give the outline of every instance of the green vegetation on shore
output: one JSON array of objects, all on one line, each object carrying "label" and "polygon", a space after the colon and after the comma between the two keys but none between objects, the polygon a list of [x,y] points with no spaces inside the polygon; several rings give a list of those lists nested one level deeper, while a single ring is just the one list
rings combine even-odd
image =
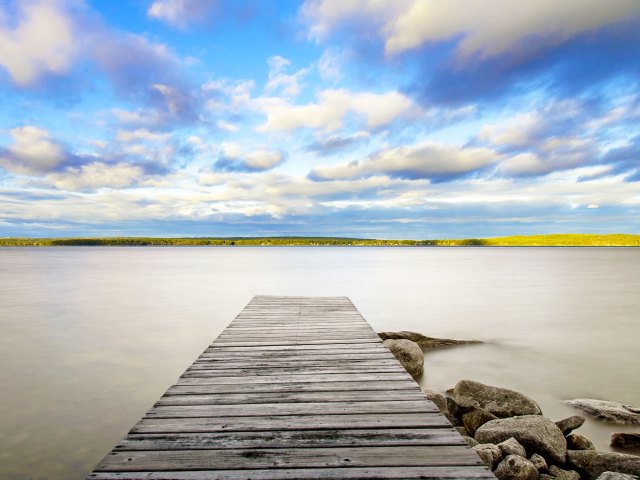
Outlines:
[{"label": "green vegetation on shore", "polygon": [[327,237],[197,237],[163,238],[141,237],[69,238],[0,238],[0,246],[636,246],[640,246],[640,235],[622,234],[599,235],[595,234],[556,234],[552,235],[518,236],[472,239],[428,240],[391,240]]}]

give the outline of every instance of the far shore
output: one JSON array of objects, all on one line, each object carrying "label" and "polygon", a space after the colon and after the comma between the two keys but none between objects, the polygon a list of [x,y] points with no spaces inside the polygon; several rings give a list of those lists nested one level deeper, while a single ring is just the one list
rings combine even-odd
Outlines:
[{"label": "far shore", "polygon": [[503,237],[454,239],[413,240],[373,239],[336,237],[298,237],[294,236],[282,237],[86,237],[64,238],[0,238],[0,247],[30,247],[74,246],[241,246],[341,246],[436,247],[440,246],[481,247],[640,247],[640,235],[630,234],[552,234],[546,235],[511,236]]}]

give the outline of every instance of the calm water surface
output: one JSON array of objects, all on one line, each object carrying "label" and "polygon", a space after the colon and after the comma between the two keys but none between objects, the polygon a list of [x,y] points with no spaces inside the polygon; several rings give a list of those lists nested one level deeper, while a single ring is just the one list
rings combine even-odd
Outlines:
[{"label": "calm water surface", "polygon": [[[538,400],[547,416],[557,419],[576,413],[559,400],[580,397],[602,398],[640,405],[640,320],[640,249],[544,248],[129,248],[0,248],[0,439],[0,479],[82,479],[255,294],[294,295],[348,295],[376,330],[414,330],[433,336],[480,339],[488,343],[444,350],[426,354],[426,375],[420,380],[424,388],[447,389],[462,377],[516,389]],[[610,432],[634,430],[590,421],[579,431],[594,439],[600,449],[606,449]]]}]

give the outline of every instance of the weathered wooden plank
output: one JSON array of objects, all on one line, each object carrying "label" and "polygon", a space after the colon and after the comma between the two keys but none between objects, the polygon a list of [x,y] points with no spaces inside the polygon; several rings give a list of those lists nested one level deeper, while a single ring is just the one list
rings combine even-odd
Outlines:
[{"label": "weathered wooden plank", "polygon": [[425,428],[419,429],[352,430],[341,429],[331,430],[283,431],[253,432],[217,432],[204,434],[198,433],[154,434],[133,434],[125,436],[114,449],[118,451],[171,450],[274,448],[350,447],[422,445],[466,445],[461,436],[454,429],[437,428],[431,429]]},{"label": "weathered wooden plank", "polygon": [[231,339],[230,340],[218,338],[212,346],[228,347],[239,346],[237,347],[270,346],[306,345],[325,345],[329,344],[334,345],[341,344],[345,344],[350,346],[354,343],[363,344],[372,344],[376,345],[381,343],[380,339],[370,338],[359,338],[351,339],[345,338],[319,339],[301,338],[300,340],[292,339],[279,339],[269,340],[247,341],[243,341]]},{"label": "weathered wooden plank", "polygon": [[437,467],[431,466],[408,467],[402,466],[376,467],[352,468],[347,467],[333,468],[323,468],[232,470],[200,471],[182,472],[96,472],[87,477],[93,480],[250,480],[398,480],[444,480],[455,479],[459,480],[496,479],[486,467],[454,466]]},{"label": "weathered wooden plank", "polygon": [[395,373],[354,373],[332,374],[284,374],[277,376],[267,376],[247,375],[236,377],[181,377],[175,385],[202,385],[206,384],[213,385],[236,384],[282,383],[313,382],[359,381],[376,382],[383,382],[389,380],[410,380],[411,377],[406,373],[399,372]]},{"label": "weathered wooden plank", "polygon": [[328,449],[316,448],[234,450],[216,450],[142,451],[114,452],[106,457],[97,467],[95,471],[131,471],[150,470],[163,471],[217,469],[236,469],[240,463],[245,469],[258,468],[293,468],[297,467],[314,468],[326,468],[348,466],[352,467],[395,466],[399,465],[410,466],[430,465],[481,466],[480,458],[466,446],[432,446],[375,447],[361,448],[339,447]]},{"label": "weathered wooden plank", "polygon": [[224,351],[229,352],[243,352],[250,351],[254,352],[261,351],[307,351],[318,350],[326,352],[334,352],[338,353],[346,351],[349,352],[375,352],[384,351],[385,347],[381,343],[368,342],[363,343],[345,344],[335,344],[335,343],[315,345],[311,344],[297,345],[253,346],[239,346],[223,345],[216,343],[207,348],[206,353],[215,353]]},{"label": "weathered wooden plank", "polygon": [[189,368],[182,376],[182,378],[218,376],[217,377],[246,375],[257,376],[278,376],[296,374],[306,375],[319,374],[340,374],[359,373],[363,374],[380,373],[398,373],[398,366],[373,366],[365,367],[354,365],[345,364],[340,366],[290,367],[258,368],[245,368],[223,369]]},{"label": "weathered wooden plank", "polygon": [[353,352],[332,352],[318,351],[306,352],[270,351],[268,352],[247,350],[243,352],[237,352],[233,356],[229,356],[226,352],[204,353],[196,359],[196,362],[209,362],[217,361],[221,362],[244,361],[253,361],[258,362],[262,360],[271,362],[314,361],[312,360],[327,361],[357,361],[396,360],[390,352],[381,350],[372,352],[365,353]]},{"label": "weathered wooden plank", "polygon": [[281,361],[262,361],[258,360],[234,361],[210,360],[202,359],[194,362],[188,370],[217,370],[240,369],[296,369],[314,367],[322,367],[326,368],[330,367],[343,366],[350,369],[360,368],[364,370],[370,367],[392,367],[397,370],[398,368],[397,363],[393,363],[393,360],[384,358],[376,360],[336,360],[332,359],[312,360],[296,360],[292,363],[291,360]]},{"label": "weathered wooden plank", "polygon": [[198,418],[221,417],[296,415],[308,415],[311,411],[315,415],[325,414],[340,415],[356,414],[411,413],[433,413],[438,412],[437,408],[429,402],[421,400],[415,400],[360,402],[334,402],[298,403],[272,403],[252,404],[216,405],[156,406],[147,412],[146,418]]},{"label": "weathered wooden plank", "polygon": [[206,394],[214,393],[219,394],[250,393],[279,393],[286,392],[290,393],[303,392],[341,392],[370,391],[397,391],[420,392],[419,386],[403,378],[402,380],[387,380],[383,382],[357,381],[323,382],[318,383],[312,382],[286,383],[256,384],[251,383],[218,385],[206,384],[177,384],[170,387],[165,395]]},{"label": "weathered wooden plank", "polygon": [[288,415],[261,417],[247,417],[179,418],[164,419],[154,418],[143,418],[133,427],[130,433],[160,433],[236,431],[270,431],[293,430],[317,430],[345,428],[350,429],[411,428],[437,427],[450,428],[451,424],[439,413],[414,413],[410,414],[368,414],[336,415]]},{"label": "weathered wooden plank", "polygon": [[299,392],[286,392],[266,393],[262,392],[252,393],[184,394],[167,394],[159,399],[156,405],[226,405],[235,404],[290,403],[337,402],[349,401],[350,402],[408,400],[424,400],[424,393],[414,390],[388,390],[360,391],[350,390],[346,391],[318,392],[303,391]]}]

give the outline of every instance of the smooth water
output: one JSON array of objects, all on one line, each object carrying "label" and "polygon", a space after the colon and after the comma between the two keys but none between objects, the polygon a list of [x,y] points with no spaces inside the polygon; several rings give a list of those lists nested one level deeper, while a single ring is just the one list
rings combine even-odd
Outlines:
[{"label": "smooth water", "polygon": [[[556,420],[577,412],[559,400],[581,397],[603,398],[640,406],[640,249],[554,248],[187,248],[60,247],[0,249],[0,440],[0,479],[82,479],[223,329],[255,294],[294,295],[346,295],[376,330],[415,330],[431,336],[478,339],[488,343],[428,352],[423,387],[443,390],[466,378],[517,389],[537,399],[546,414]],[[600,449],[607,449],[610,432],[634,430],[590,420],[578,431],[592,438]]]}]

